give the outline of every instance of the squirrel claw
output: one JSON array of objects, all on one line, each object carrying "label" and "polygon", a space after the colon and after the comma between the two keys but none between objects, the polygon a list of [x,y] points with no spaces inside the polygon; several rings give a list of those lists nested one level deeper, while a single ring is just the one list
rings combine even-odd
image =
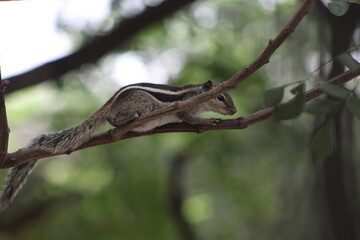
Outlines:
[{"label": "squirrel claw", "polygon": [[214,118],[210,119],[210,125],[215,126],[219,123],[220,123],[221,119],[217,118]]}]

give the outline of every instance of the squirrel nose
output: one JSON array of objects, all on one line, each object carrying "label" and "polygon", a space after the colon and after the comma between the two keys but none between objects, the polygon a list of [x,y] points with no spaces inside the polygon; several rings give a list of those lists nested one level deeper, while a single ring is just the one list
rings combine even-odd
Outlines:
[{"label": "squirrel nose", "polygon": [[229,115],[232,115],[236,113],[237,111],[237,109],[235,108],[230,108],[229,111]]}]

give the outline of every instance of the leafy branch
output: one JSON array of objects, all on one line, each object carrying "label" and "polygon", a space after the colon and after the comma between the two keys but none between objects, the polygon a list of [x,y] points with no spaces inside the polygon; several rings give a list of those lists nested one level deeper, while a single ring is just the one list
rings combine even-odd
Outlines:
[{"label": "leafy branch", "polygon": [[[194,132],[199,133],[212,130],[239,129],[245,128],[249,126],[268,119],[272,116],[275,108],[266,108],[247,116],[228,120],[223,120],[216,126],[196,126],[183,123],[174,123],[166,125],[144,133],[139,133],[131,132],[131,129],[135,128],[140,125],[151,120],[192,107],[231,89],[235,87],[242,81],[250,76],[267,63],[272,55],[284,42],[288,38],[290,34],[294,32],[296,27],[302,19],[308,12],[313,0],[305,0],[292,18],[275,39],[269,41],[268,45],[256,60],[251,63],[248,67],[234,74],[231,78],[209,91],[193,98],[153,112],[130,123],[123,127],[111,129],[107,131],[93,135],[89,141],[78,148],[73,151],[75,151],[99,145],[112,143],[130,138],[139,137],[162,133],[179,132]],[[30,148],[23,148],[7,155],[6,161],[2,168],[7,168],[28,162],[61,154],[54,154]],[[355,71],[348,71],[330,80],[329,83],[340,85],[351,80],[360,74],[360,70],[358,69]],[[304,101],[308,101],[321,95],[323,92],[319,84],[318,86],[306,92],[303,97]],[[297,99],[295,98],[278,105],[279,106],[285,106],[294,102]]]},{"label": "leafy branch", "polygon": [[[271,118],[275,108],[265,108],[249,115],[235,119],[223,120],[215,126],[203,125],[192,125],[184,123],[173,123],[162,126],[147,132],[139,133],[141,132],[129,132],[116,138],[113,138],[113,132],[118,129],[112,129],[93,135],[89,141],[78,148],[73,151],[75,151],[100,145],[104,145],[131,138],[140,137],[163,133],[184,132],[200,133],[213,130],[240,130]],[[23,148],[8,154],[6,165],[2,168],[7,168],[35,160],[52,156],[60,155],[62,154],[52,154],[42,151],[29,148]],[[353,72],[350,70],[339,75],[327,82],[336,85],[341,85],[360,75],[360,70]],[[320,96],[324,92],[321,88],[321,83],[319,85],[311,89],[304,94],[305,101],[309,101]],[[282,105],[286,105],[294,102],[294,98],[279,104]]]}]

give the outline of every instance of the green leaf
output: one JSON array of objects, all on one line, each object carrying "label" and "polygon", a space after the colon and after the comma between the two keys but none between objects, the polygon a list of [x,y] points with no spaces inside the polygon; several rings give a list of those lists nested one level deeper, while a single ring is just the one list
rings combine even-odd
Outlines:
[{"label": "green leaf", "polygon": [[332,120],[328,120],[321,126],[317,129],[312,139],[311,138],[310,146],[311,152],[316,162],[317,161],[322,161],[332,154],[336,149],[336,139],[335,132],[334,123]]},{"label": "green leaf", "polygon": [[300,83],[299,86],[294,89],[294,91],[296,94],[295,98],[287,104],[283,104],[279,105],[274,108],[273,115],[275,120],[285,120],[292,119],[298,116],[303,112],[304,108],[305,100],[305,96],[304,91],[305,93],[305,87],[304,83]]},{"label": "green leaf", "polygon": [[348,2],[353,3],[360,4],[360,0],[348,0]]},{"label": "green leaf", "polygon": [[282,86],[280,87],[274,88],[266,90],[264,93],[264,103],[265,107],[272,107],[280,103],[283,97],[284,93],[284,86]]},{"label": "green leaf", "polygon": [[331,99],[316,99],[310,102],[305,105],[305,111],[311,114],[315,114],[323,115],[331,112],[339,102],[339,101]]},{"label": "green leaf", "polygon": [[356,94],[352,94],[347,100],[346,102],[346,106],[359,120],[360,118],[360,100]]},{"label": "green leaf", "polygon": [[331,96],[339,99],[343,99],[347,98],[350,93],[350,91],[349,90],[339,86],[332,84],[326,83],[324,83],[319,86],[322,91]]},{"label": "green leaf", "polygon": [[337,16],[341,16],[345,15],[348,10],[349,6],[349,4],[348,2],[340,1],[336,0],[336,1],[329,3],[328,4],[329,11],[334,15]]},{"label": "green leaf", "polygon": [[340,62],[350,69],[350,71],[354,72],[360,69],[360,64],[348,53],[342,53],[338,58]]}]

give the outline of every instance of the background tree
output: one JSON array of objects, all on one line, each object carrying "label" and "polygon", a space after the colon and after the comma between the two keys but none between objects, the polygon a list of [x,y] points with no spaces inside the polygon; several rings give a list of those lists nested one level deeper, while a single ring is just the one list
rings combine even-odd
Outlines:
[{"label": "background tree", "polygon": [[[341,107],[333,116],[318,117],[316,123],[316,127],[330,119],[334,120],[334,138],[336,146],[334,151],[325,159],[324,164],[319,165],[315,165],[319,187],[319,199],[323,204],[324,210],[327,214],[322,217],[327,227],[327,231],[322,235],[323,239],[328,239],[329,235],[336,239],[354,239],[358,237],[360,219],[358,213],[358,208],[356,206],[359,201],[358,180],[358,169],[351,166],[357,165],[358,160],[356,157],[355,123],[352,115],[347,108]],[[326,39],[325,35],[330,36],[329,40],[324,42],[325,48],[321,49],[323,54],[330,54],[331,58],[335,59],[328,74],[323,72],[322,79],[331,78],[344,72],[344,67],[343,62],[339,56],[348,50],[352,44],[359,42],[359,35],[354,33],[359,26],[360,13],[360,9],[359,5],[352,5],[344,16],[338,17],[330,13],[324,5],[318,2],[316,6],[318,11],[320,22],[327,25],[327,31],[319,30],[320,39]]]}]

